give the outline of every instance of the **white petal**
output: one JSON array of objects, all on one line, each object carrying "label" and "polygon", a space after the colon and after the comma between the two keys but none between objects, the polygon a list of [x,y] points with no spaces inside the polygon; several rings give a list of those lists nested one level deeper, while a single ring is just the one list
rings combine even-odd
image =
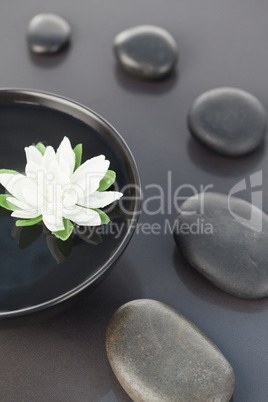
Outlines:
[{"label": "white petal", "polygon": [[9,202],[21,209],[23,210],[32,211],[33,209],[32,207],[27,204],[24,203],[18,200],[14,197],[8,197],[7,200]]},{"label": "white petal", "polygon": [[63,208],[67,208],[67,209],[73,206],[78,203],[79,197],[79,188],[77,192],[77,190],[75,186],[71,184],[68,185],[63,187],[62,192],[62,202]]},{"label": "white petal", "polygon": [[73,208],[63,210],[63,216],[66,218],[71,220],[81,226],[97,226],[101,224],[101,220],[99,215],[96,211],[89,209],[83,208],[78,206],[74,206]]},{"label": "white petal", "polygon": [[36,210],[17,210],[12,213],[11,216],[14,217],[22,219],[28,219],[37,217],[41,214]]},{"label": "white petal", "polygon": [[[39,209],[43,206],[44,200],[43,195],[41,191],[37,191],[37,188],[31,189],[33,188],[24,188],[23,191],[24,199],[28,200],[27,201],[27,204],[38,209]],[[26,197],[25,195],[25,191],[27,192]]]},{"label": "white petal", "polygon": [[45,153],[42,159],[42,164],[47,171],[50,171],[50,167],[53,162],[56,161],[56,156],[54,148],[50,146],[49,145],[46,149]]},{"label": "white petal", "polygon": [[98,189],[100,181],[103,178],[109,167],[110,162],[102,155],[92,158],[81,165],[75,172],[72,176],[71,181],[74,184],[80,186],[83,191],[85,195],[89,195]]},{"label": "white petal", "polygon": [[41,172],[44,176],[45,178],[46,170],[41,164],[37,164],[36,162],[32,161],[28,161],[28,162],[26,165],[25,172],[26,176],[32,179],[37,180],[37,179]]},{"label": "white petal", "polygon": [[74,169],[75,163],[75,154],[72,148],[70,141],[67,137],[64,137],[64,138],[61,143],[57,150],[56,154],[57,160],[60,165],[62,170],[66,171],[68,173],[69,177],[72,175]]},{"label": "white petal", "polygon": [[26,155],[27,163],[29,162],[33,162],[39,165],[42,163],[42,159],[43,157],[42,155],[35,146],[31,146],[29,147],[25,147],[25,151]]},{"label": "white petal", "polygon": [[62,187],[62,203],[64,208],[69,208],[76,204],[80,205],[80,199],[84,200],[84,194],[85,194],[84,190],[80,186],[70,183],[69,183]]},{"label": "white petal", "polygon": [[0,184],[6,188],[9,193],[13,194],[13,191],[14,187],[18,181],[26,179],[25,178],[25,176],[20,174],[13,174],[7,173],[4,173],[0,174]]},{"label": "white petal", "polygon": [[85,198],[84,203],[80,205],[90,208],[102,208],[108,205],[121,198],[124,195],[120,192],[112,191],[107,191],[99,192],[97,191]]},{"label": "white petal", "polygon": [[43,214],[43,221],[46,227],[52,232],[57,231],[64,230],[64,226],[62,217],[57,216],[49,214]]},{"label": "white petal", "polygon": [[11,174],[3,173],[5,174],[0,174],[0,182],[6,189],[11,194],[22,202],[26,202],[25,203],[33,206],[34,200],[31,200],[31,198],[28,193],[28,190],[36,191],[37,190],[36,183],[32,180],[23,175],[19,174]]},{"label": "white petal", "polygon": [[64,171],[56,160],[52,162],[50,166],[50,171],[49,175],[51,175],[51,180],[52,178],[54,182],[63,186],[69,183],[70,181],[68,171]]}]

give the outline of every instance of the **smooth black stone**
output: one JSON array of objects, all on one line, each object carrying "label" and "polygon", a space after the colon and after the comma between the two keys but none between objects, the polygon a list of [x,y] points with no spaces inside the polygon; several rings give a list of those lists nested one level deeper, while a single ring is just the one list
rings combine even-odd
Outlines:
[{"label": "smooth black stone", "polygon": [[114,53],[119,63],[127,72],[145,79],[159,79],[164,77],[171,73],[177,62],[178,54],[177,45],[173,37],[165,30],[156,26],[145,25],[128,29],[118,34],[114,41]]},{"label": "smooth black stone", "polygon": [[152,401],[157,402],[184,401],[215,401],[220,402],[229,401],[233,392],[235,379],[232,367],[219,350],[196,326],[171,307],[157,301],[144,299],[130,302],[120,307],[113,316],[108,326],[106,336],[106,345],[108,357],[112,368],[117,378],[132,400],[138,402],[145,402]]},{"label": "smooth black stone", "polygon": [[71,29],[69,23],[59,16],[54,14],[45,13],[43,14],[39,14],[32,18],[29,24],[28,29],[28,40],[30,48],[32,52],[40,54],[47,53],[53,54],[59,51],[69,42],[71,34]]},{"label": "smooth black stone", "polygon": [[[253,208],[250,203],[232,196],[229,203],[233,216],[228,207],[228,198],[225,194],[211,193],[205,193],[203,202],[197,197],[192,197],[185,201],[181,207],[175,222],[174,238],[177,244],[190,264],[214,284],[223,290],[238,297],[249,299],[255,299],[268,296],[268,216],[259,209]],[[242,218],[246,220],[241,223]]]},{"label": "smooth black stone", "polygon": [[266,113],[262,105],[258,99],[249,93],[239,89],[233,88],[218,88],[206,92],[197,98],[190,109],[188,116],[188,127],[194,138],[207,147],[220,154],[228,156],[238,156],[250,153],[260,146],[266,132]]}]

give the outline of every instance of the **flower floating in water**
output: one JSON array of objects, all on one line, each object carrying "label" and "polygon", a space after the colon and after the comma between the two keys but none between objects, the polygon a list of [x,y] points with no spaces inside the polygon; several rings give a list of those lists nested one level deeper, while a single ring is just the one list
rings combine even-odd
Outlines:
[{"label": "flower floating in water", "polygon": [[29,226],[43,221],[46,227],[55,235],[63,240],[67,240],[73,231],[73,222],[81,226],[94,226],[109,223],[109,217],[100,209],[119,199],[123,194],[116,191],[105,191],[114,183],[116,175],[114,171],[108,169],[110,162],[102,155],[91,158],[81,165],[82,153],[82,144],[78,144],[73,150],[69,138],[65,136],[56,152],[52,146],[45,147],[42,143],[25,148],[27,162],[24,175],[12,170],[0,169],[0,182],[10,194],[0,194],[0,206],[12,211],[11,217],[20,218],[16,222],[16,226]]}]

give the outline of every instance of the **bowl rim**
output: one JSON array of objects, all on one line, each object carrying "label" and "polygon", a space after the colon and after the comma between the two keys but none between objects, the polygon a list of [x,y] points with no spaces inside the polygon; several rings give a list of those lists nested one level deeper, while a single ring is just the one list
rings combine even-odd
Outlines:
[{"label": "bowl rim", "polygon": [[[80,294],[87,289],[101,278],[121,255],[127,246],[133,234],[141,212],[142,197],[141,196],[141,181],[137,165],[133,155],[125,141],[116,129],[110,123],[97,113],[83,104],[60,95],[34,89],[14,88],[0,88],[0,108],[2,104],[23,104],[43,107],[61,112],[81,121],[88,125],[87,120],[92,120],[96,126],[92,126],[97,132],[101,134],[96,128],[98,125],[107,133],[112,136],[113,143],[118,145],[126,163],[131,168],[128,171],[132,176],[135,193],[133,211],[129,225],[126,233],[120,244],[110,258],[91,276],[74,288],[50,300],[31,306],[15,310],[0,312],[0,320],[27,315],[51,308],[69,300]],[[68,109],[74,113],[68,113]],[[137,189],[139,189],[139,195],[137,195]]]}]

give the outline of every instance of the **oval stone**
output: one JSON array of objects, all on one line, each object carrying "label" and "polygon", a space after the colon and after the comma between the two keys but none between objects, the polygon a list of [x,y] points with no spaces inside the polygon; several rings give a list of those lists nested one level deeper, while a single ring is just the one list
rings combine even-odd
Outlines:
[{"label": "oval stone", "polygon": [[249,93],[236,88],[218,88],[206,92],[197,98],[190,109],[188,116],[188,127],[194,138],[207,147],[220,154],[228,156],[238,156],[250,153],[260,146],[266,132],[266,113],[262,105],[258,99]]},{"label": "oval stone", "polygon": [[234,374],[231,366],[216,346],[192,323],[174,309],[158,301],[142,299],[130,302],[120,307],[113,316],[108,326],[106,336],[106,345],[109,362],[117,378],[132,400],[138,402],[155,401],[153,402],[208,401],[222,402],[230,400],[234,387]]},{"label": "oval stone", "polygon": [[175,67],[178,56],[178,52],[176,43],[173,37],[165,30],[156,26],[144,25],[128,29],[118,34],[114,41],[114,51],[116,58],[123,69],[136,76],[146,79],[160,79],[170,74]]},{"label": "oval stone", "polygon": [[174,237],[177,244],[190,264],[214,284],[223,290],[238,297],[249,299],[254,299],[268,296],[268,216],[256,207],[241,199],[217,193],[207,193],[187,199],[182,205],[175,221]]},{"label": "oval stone", "polygon": [[28,40],[30,48],[34,53],[42,54],[46,53],[51,54],[56,53],[62,49],[70,40],[71,30],[70,26],[67,21],[55,14],[43,13],[44,14],[39,14],[33,17],[30,22],[28,28]]}]

